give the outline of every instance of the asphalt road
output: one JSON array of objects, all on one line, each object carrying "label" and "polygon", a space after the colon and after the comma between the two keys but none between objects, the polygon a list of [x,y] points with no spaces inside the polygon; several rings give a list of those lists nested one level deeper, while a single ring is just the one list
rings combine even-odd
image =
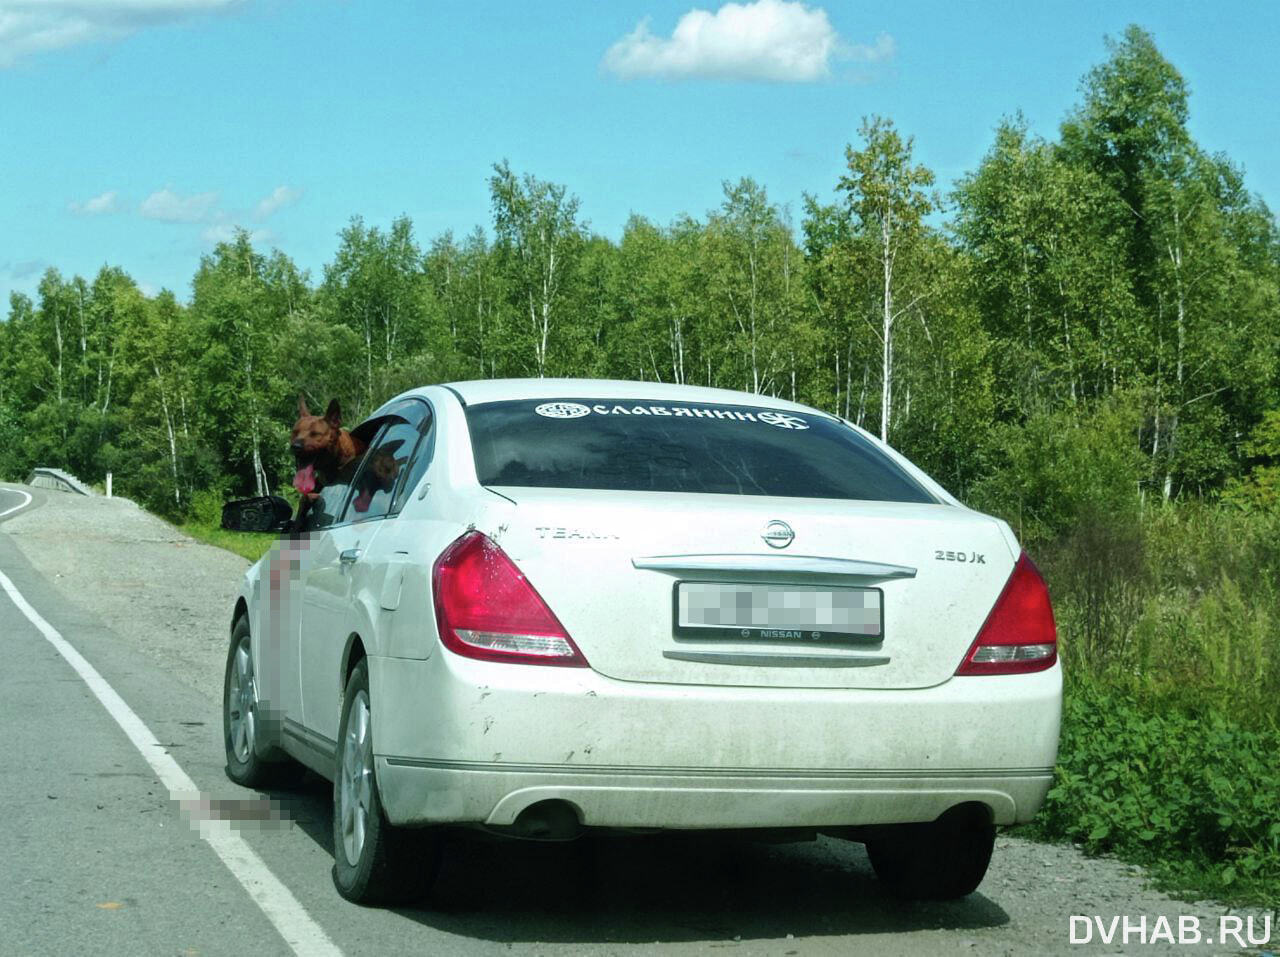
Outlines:
[{"label": "asphalt road", "polygon": [[[0,485],[0,569],[29,605],[99,673],[205,796],[215,801],[273,802],[281,821],[236,823],[242,840],[285,888],[299,910],[343,954],[610,954],[636,951],[690,954],[726,949],[735,953],[791,955],[979,953],[1232,953],[1236,947],[1072,946],[1067,939],[1069,915],[1198,915],[1214,927],[1223,907],[1172,901],[1148,888],[1132,867],[1085,859],[1076,850],[1001,837],[987,882],[965,901],[909,905],[884,896],[859,845],[826,839],[806,844],[768,845],[704,835],[585,840],[569,845],[500,844],[465,835],[452,836],[437,891],[422,907],[390,910],[359,908],[341,900],[331,886],[330,784],[310,776],[297,789],[261,795],[239,788],[224,777],[219,687],[208,687],[225,651],[225,620],[207,622],[211,635],[190,636],[200,668],[174,667],[151,652],[165,625],[138,602],[139,628],[110,627],[94,611],[93,589],[129,572],[129,555],[143,543],[103,534],[90,568],[78,567],[74,544],[57,572],[47,558],[55,543],[40,539],[41,515],[64,520],[72,500],[64,494]],[[89,686],[9,596],[0,592],[0,762],[0,801],[5,809],[0,842],[0,954],[270,955],[308,952],[290,945],[250,891],[229,869]],[[188,582],[204,551],[173,533],[173,569]],[[78,500],[75,514],[111,515],[114,503]],[[19,515],[25,533],[5,533]],[[226,554],[209,552],[215,566]]]}]

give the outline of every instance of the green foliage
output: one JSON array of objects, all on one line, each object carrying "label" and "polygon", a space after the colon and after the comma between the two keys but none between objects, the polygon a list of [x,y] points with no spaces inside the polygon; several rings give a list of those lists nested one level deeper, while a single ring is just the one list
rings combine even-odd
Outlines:
[{"label": "green foliage", "polygon": [[1274,511],[1280,508],[1280,467],[1261,465],[1254,468],[1246,480],[1230,479],[1224,492],[1224,499],[1247,510]]},{"label": "green foliage", "polygon": [[848,145],[845,152],[847,172],[841,176],[837,187],[842,193],[860,228],[874,237],[887,231],[900,237],[903,244],[909,243],[922,228],[925,218],[933,211],[934,203],[926,189],[934,184],[934,175],[927,167],[912,162],[913,138],[901,136],[890,119],[876,116],[864,120],[858,133],[865,146],[859,151]]},{"label": "green foliage", "polygon": [[1245,446],[1244,451],[1246,455],[1273,460],[1280,460],[1280,409],[1267,411],[1254,430],[1250,440]]},{"label": "green foliage", "polygon": [[1280,732],[1250,730],[1214,709],[1185,709],[1166,701],[1158,708],[1140,697],[1084,679],[1071,682],[1066,696],[1059,766],[1037,826],[1045,836],[1082,843],[1090,852],[1112,852],[1147,865],[1171,888],[1276,907],[1280,902],[1280,773],[1274,758],[1280,748]]},{"label": "green foliage", "polygon": [[[879,345],[879,435],[888,443],[898,408],[910,415],[910,388],[906,392],[907,402],[900,399],[903,374],[929,360],[911,347],[911,331],[916,332],[915,342],[932,342],[928,319],[944,289],[930,278],[934,233],[924,221],[935,208],[934,198],[925,190],[934,184],[933,172],[913,160],[913,138],[901,136],[889,119],[874,117],[864,121],[859,131],[864,148],[845,147],[846,171],[836,184],[844,204],[837,216],[846,220],[833,231],[842,240],[820,255],[835,259],[834,270],[852,272],[853,281],[830,286],[832,291],[843,289],[846,300],[834,299],[832,308],[862,322]],[[865,406],[865,384],[875,343],[867,342],[863,347],[864,386],[860,400],[859,421]],[[809,237],[821,236],[822,230],[809,230]],[[845,363],[848,380],[850,362]]]},{"label": "green foliage", "polygon": [[428,289],[422,259],[408,216],[397,217],[386,234],[376,227],[366,227],[358,216],[340,233],[340,245],[333,262],[327,266],[319,300],[320,309],[328,321],[355,334],[344,341],[347,350],[357,351],[362,361],[363,409],[370,412],[385,396],[374,380],[388,375],[404,357],[432,351],[437,342],[433,321],[439,312],[426,309]]},{"label": "green foliage", "polygon": [[1057,777],[1037,826],[1048,838],[1067,839],[1151,865],[1159,877],[1175,889],[1275,906],[1280,866],[1280,780],[1274,759],[1280,735],[1280,515],[1265,516],[1203,503],[1183,503],[1135,513],[1081,515],[1068,532],[1040,544],[1037,556],[1053,595],[1067,690]]},{"label": "green foliage", "polygon": [[722,207],[710,215],[702,238],[701,263],[705,292],[703,353],[712,363],[716,382],[746,391],[785,395],[788,372],[795,368],[795,354],[805,355],[812,351],[812,331],[798,322],[800,285],[794,277],[800,261],[792,237],[763,187],[748,178],[735,183],[725,182]]},{"label": "green foliage", "polygon": [[568,371],[569,363],[558,357],[582,339],[585,316],[570,317],[566,310],[570,284],[584,247],[585,227],[578,221],[579,200],[568,193],[565,187],[526,175],[519,179],[506,162],[496,164],[489,182],[494,218],[496,262],[508,294],[504,336],[494,345],[506,355],[508,362],[535,376]]},{"label": "green foliage", "polygon": [[1224,500],[1247,511],[1255,511],[1280,513],[1280,410],[1271,410],[1266,413],[1243,448],[1244,455],[1261,460],[1246,477],[1229,479],[1223,495]]},{"label": "green foliage", "polygon": [[1032,414],[1023,425],[1004,424],[991,431],[985,473],[975,484],[969,498],[976,506],[1002,515],[1028,544],[1051,540],[1084,518],[1103,514],[1121,520],[1136,513],[1140,503],[1138,490],[1146,469],[1139,445],[1140,414],[1134,397],[1118,396],[1081,415],[1072,409]]},{"label": "green foliage", "polygon": [[1110,686],[1132,690],[1146,700],[1170,701],[1188,709],[1217,709],[1250,728],[1280,728],[1280,565],[1280,515],[1263,516],[1205,504],[1187,503],[1151,509],[1143,516],[1122,513],[1082,515],[1065,535],[1041,544],[1036,553],[1052,591],[1066,672],[1087,675]]}]

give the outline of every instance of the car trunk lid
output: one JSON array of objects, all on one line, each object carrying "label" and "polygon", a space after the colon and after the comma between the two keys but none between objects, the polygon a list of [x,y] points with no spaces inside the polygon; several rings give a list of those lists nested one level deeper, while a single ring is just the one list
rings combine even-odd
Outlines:
[{"label": "car trunk lid", "polygon": [[[677,684],[841,688],[915,688],[938,684],[952,676],[1009,577],[1015,559],[996,520],[950,505],[748,496],[498,487],[494,490],[514,502],[493,534],[565,626],[594,669],[614,679]],[[676,626],[682,611],[688,619],[690,597],[677,589],[691,583],[740,604],[755,586],[769,586],[758,601],[851,602],[862,610],[866,625],[861,634],[838,637],[794,627],[702,630]],[[882,631],[869,623],[882,610]]]}]

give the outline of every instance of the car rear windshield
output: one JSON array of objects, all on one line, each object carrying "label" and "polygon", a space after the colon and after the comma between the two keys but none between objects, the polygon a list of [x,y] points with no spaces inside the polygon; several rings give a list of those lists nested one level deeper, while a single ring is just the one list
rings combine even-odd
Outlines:
[{"label": "car rear windshield", "polygon": [[854,430],[828,417],[747,406],[609,399],[505,400],[466,408],[479,483],[494,486],[708,493],[929,503],[937,501],[881,451]]}]

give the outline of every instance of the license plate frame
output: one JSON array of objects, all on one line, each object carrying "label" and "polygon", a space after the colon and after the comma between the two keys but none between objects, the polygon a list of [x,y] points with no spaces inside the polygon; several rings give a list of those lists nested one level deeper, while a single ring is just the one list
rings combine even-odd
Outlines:
[{"label": "license plate frame", "polygon": [[[674,583],[672,594],[672,624],[675,637],[685,639],[750,642],[777,642],[810,644],[879,645],[884,641],[884,594],[882,588],[863,586],[797,584],[782,582],[733,582],[698,580],[682,580]],[[681,597],[688,585],[719,590],[723,596],[726,591],[778,594],[782,592],[842,595],[859,594],[866,598],[873,595],[878,614],[875,633],[844,630],[832,626],[788,627],[763,626],[754,624],[700,624],[686,621],[682,613]]]}]

